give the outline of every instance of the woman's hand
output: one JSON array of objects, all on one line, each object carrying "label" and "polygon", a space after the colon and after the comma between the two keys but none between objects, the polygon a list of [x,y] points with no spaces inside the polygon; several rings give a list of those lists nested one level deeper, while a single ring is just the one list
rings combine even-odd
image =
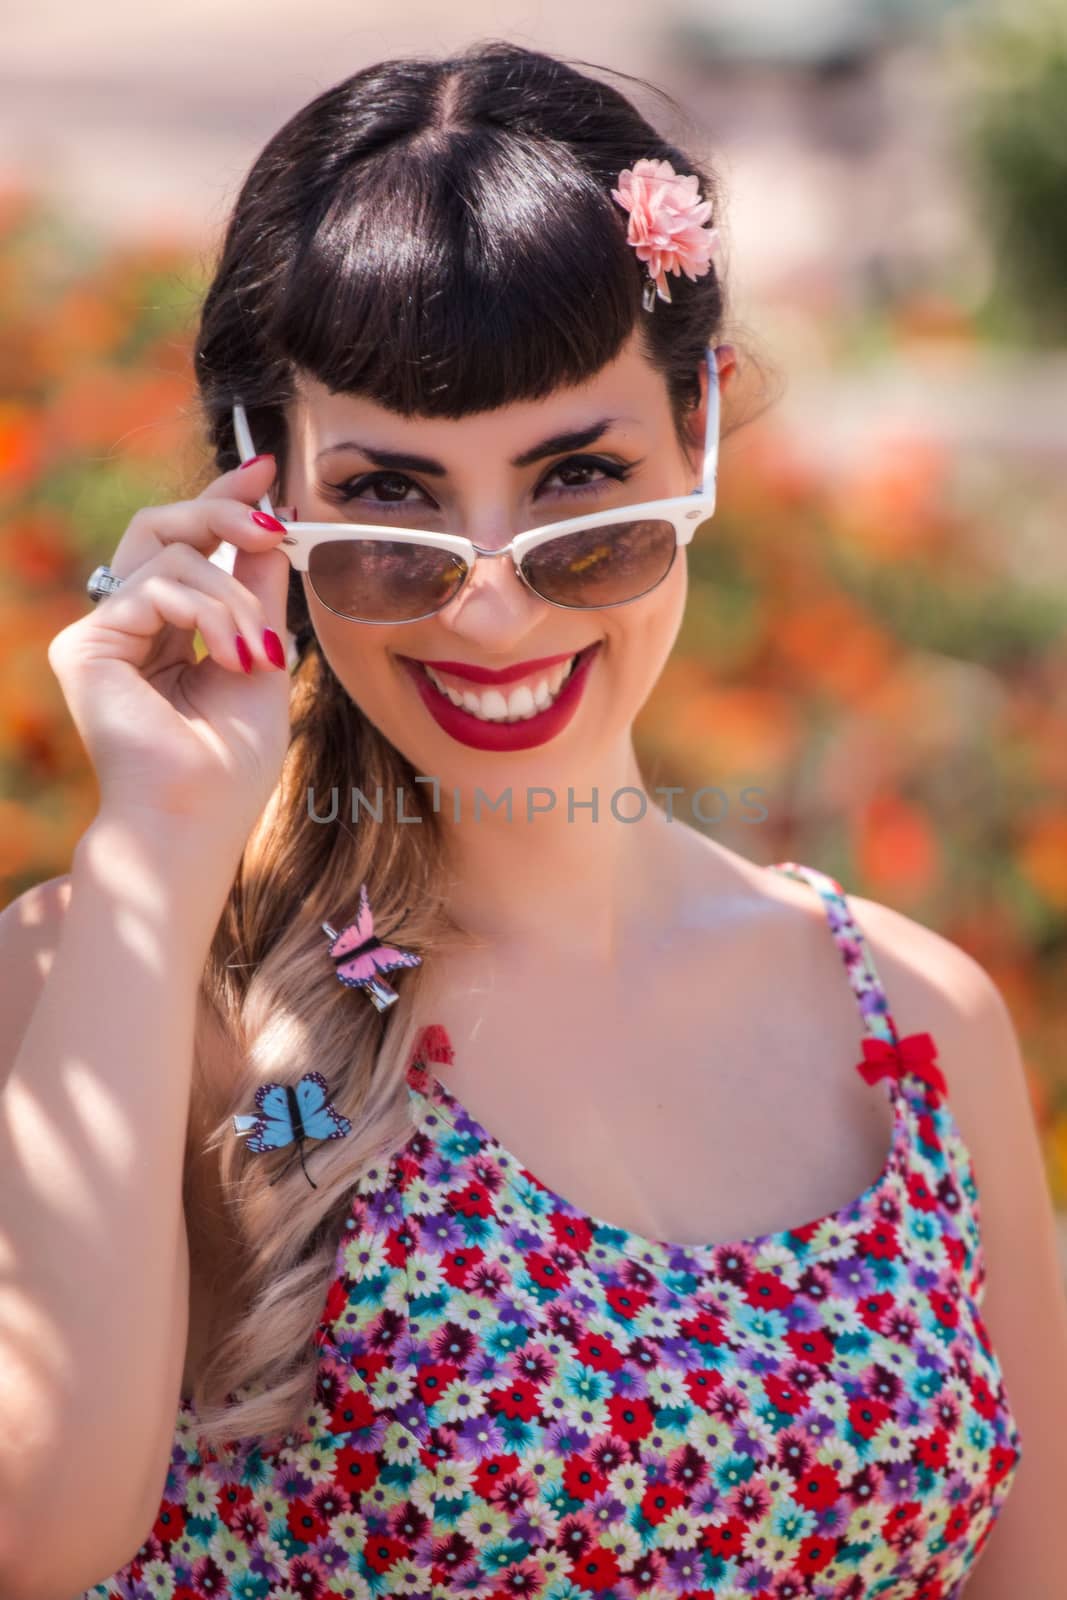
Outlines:
[{"label": "woman's hand", "polygon": [[[277,547],[282,535],[254,521],[255,502],[271,487],[276,463],[268,456],[219,476],[195,499],[140,509],[134,514],[109,564],[123,585],[52,639],[47,654],[98,778],[102,812],[159,828],[201,832],[211,854],[238,854],[275,786],[289,742],[289,674],[269,659],[263,637],[268,627],[283,641],[289,561]],[[208,559],[223,540],[238,547],[232,576]],[[192,641],[198,627],[210,654],[197,662]],[[253,663],[250,674],[243,668],[236,636],[244,638]]]}]

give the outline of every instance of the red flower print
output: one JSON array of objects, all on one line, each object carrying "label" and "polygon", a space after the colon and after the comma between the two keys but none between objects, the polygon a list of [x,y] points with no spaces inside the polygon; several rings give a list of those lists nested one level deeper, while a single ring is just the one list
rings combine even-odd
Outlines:
[{"label": "red flower print", "polygon": [[314,1507],[306,1500],[298,1498],[289,1503],[287,1510],[287,1523],[293,1537],[308,1545],[324,1537],[328,1531],[328,1523]]},{"label": "red flower print", "polygon": [[680,1332],[688,1339],[711,1345],[719,1345],[723,1343],[724,1335],[723,1320],[719,1314],[711,1310],[705,1310],[696,1316],[683,1319]]},{"label": "red flower print", "polygon": [[700,1538],[701,1544],[715,1555],[728,1559],[735,1559],[741,1554],[746,1530],[746,1523],[739,1517],[734,1516],[719,1524],[710,1524],[703,1529]]},{"label": "red flower print", "polygon": [[822,1329],[812,1329],[804,1332],[793,1329],[786,1334],[785,1342],[795,1356],[813,1366],[825,1366],[830,1362],[834,1349],[833,1342]]},{"label": "red flower print", "polygon": [[543,1253],[531,1252],[525,1257],[526,1269],[534,1283],[543,1288],[560,1290],[569,1281],[568,1274],[560,1268],[557,1262]]},{"label": "red flower print", "polygon": [[893,1310],[895,1303],[893,1296],[888,1293],[871,1293],[858,1302],[857,1307],[866,1326],[876,1331],[882,1331],[883,1321]]},{"label": "red flower print", "polygon": [[[501,1485],[514,1479],[518,1473],[519,1459],[515,1453],[491,1456],[480,1462],[472,1478],[472,1486],[475,1492],[488,1502],[496,1502]],[[435,1465],[434,1453],[429,1451],[429,1465]]]},{"label": "red flower print", "polygon": [[947,1329],[957,1327],[959,1320],[958,1306],[954,1297],[949,1293],[942,1291],[935,1291],[927,1297],[932,1310],[938,1322]]},{"label": "red flower print", "polygon": [[864,1395],[851,1400],[848,1407],[848,1413],[850,1424],[860,1436],[866,1439],[871,1438],[876,1434],[884,1422],[891,1414],[889,1407],[880,1402]]},{"label": "red flower print", "polygon": [[151,1534],[162,1543],[167,1544],[181,1538],[186,1526],[186,1514],[181,1506],[165,1499],[161,1505]]},{"label": "red flower print", "polygon": [[420,1367],[415,1375],[416,1389],[419,1396],[426,1405],[430,1405],[437,1401],[441,1396],[460,1375],[462,1370],[458,1364],[437,1362]]},{"label": "red flower print", "polygon": [[997,1397],[990,1388],[984,1376],[978,1374],[974,1379],[971,1386],[971,1398],[973,1406],[985,1420],[992,1421],[996,1414],[998,1403]]},{"label": "red flower print", "polygon": [[798,1568],[805,1574],[813,1574],[822,1570],[834,1559],[837,1549],[837,1543],[834,1539],[817,1535],[812,1535],[802,1540],[797,1560]]},{"label": "red flower print", "polygon": [[445,1253],[440,1259],[440,1267],[445,1278],[451,1287],[463,1288],[473,1280],[472,1275],[485,1261],[485,1252],[476,1246],[469,1246]]},{"label": "red flower print", "polygon": [[502,1388],[490,1391],[489,1399],[493,1409],[508,1418],[530,1421],[538,1415],[540,1407],[537,1390],[534,1385],[523,1380],[516,1380]]},{"label": "red flower print", "polygon": [[944,1429],[937,1428],[924,1438],[918,1440],[914,1447],[916,1458],[919,1464],[935,1471],[944,1471],[948,1462],[947,1437]]},{"label": "red flower print", "polygon": [[218,1512],[220,1519],[227,1527],[236,1532],[245,1524],[253,1498],[253,1491],[249,1485],[232,1483],[227,1485],[219,1497]]},{"label": "red flower print", "polygon": [[877,1259],[888,1260],[894,1259],[899,1253],[900,1247],[897,1230],[889,1224],[878,1221],[874,1226],[860,1234],[857,1239],[858,1246],[866,1254]]},{"label": "red flower print", "polygon": [[355,1501],[372,1488],[378,1480],[381,1464],[376,1453],[343,1446],[338,1452],[335,1471],[338,1485]]},{"label": "red flower print", "polygon": [[648,1433],[654,1424],[651,1408],[647,1402],[639,1398],[626,1398],[615,1394],[608,1403],[612,1431],[626,1441],[638,1441]]},{"label": "red flower print", "polygon": [[782,1310],[794,1300],[794,1292],[775,1275],[768,1272],[757,1272],[752,1274],[745,1286],[744,1294],[750,1304],[769,1310]]},{"label": "red flower print", "polygon": [[488,1218],[492,1213],[492,1199],[488,1190],[482,1183],[472,1182],[461,1190],[453,1191],[449,1197],[450,1206],[457,1215],[464,1217],[476,1217]]},{"label": "red flower print", "polygon": [[711,1410],[718,1391],[723,1381],[721,1372],[711,1369],[698,1369],[686,1373],[684,1379],[685,1385],[694,1403],[707,1410]]},{"label": "red flower print", "polygon": [[998,1445],[993,1449],[987,1474],[988,1481],[993,1485],[997,1484],[1011,1472],[1020,1458],[1020,1451],[1016,1449]]},{"label": "red flower print", "polygon": [[588,1219],[568,1215],[563,1213],[555,1212],[547,1219],[557,1240],[573,1249],[579,1255],[586,1255],[593,1240],[593,1229]]},{"label": "red flower print", "polygon": [[950,1513],[945,1527],[943,1536],[946,1542],[957,1542],[965,1537],[970,1527],[970,1517],[964,1505],[957,1505]]},{"label": "red flower print", "polygon": [[616,1371],[623,1365],[624,1357],[603,1335],[587,1333],[576,1344],[576,1354],[579,1361],[597,1370],[608,1372]]},{"label": "red flower print", "polygon": [[381,1575],[386,1574],[395,1563],[410,1557],[409,1549],[405,1541],[390,1536],[381,1532],[368,1533],[362,1552],[362,1557],[374,1573]]},{"label": "red flower print", "polygon": [[938,1206],[936,1194],[932,1192],[925,1178],[919,1173],[913,1172],[908,1175],[907,1182],[908,1203],[915,1209],[930,1212],[936,1211]]},{"label": "red flower print", "polygon": [[921,1507],[915,1500],[894,1505],[891,1509],[886,1524],[887,1534],[892,1544],[899,1548],[904,1548],[910,1539],[915,1521],[922,1511]]},{"label": "red flower print", "polygon": [[943,1243],[952,1275],[957,1278],[962,1277],[967,1257],[967,1248],[964,1242],[958,1238],[949,1236],[944,1239]]},{"label": "red flower print", "polygon": [[618,1560],[612,1552],[598,1548],[582,1556],[575,1565],[575,1581],[597,1592],[610,1588],[618,1582],[620,1571]]},{"label": "red flower print", "polygon": [[579,1500],[588,1500],[603,1492],[607,1483],[607,1479],[588,1458],[582,1455],[574,1455],[569,1457],[564,1467],[563,1484],[568,1494]]},{"label": "red flower print", "polygon": [[771,1403],[779,1410],[789,1414],[794,1414],[807,1408],[810,1402],[806,1392],[796,1386],[791,1380],[769,1372],[765,1377],[764,1386]]},{"label": "red flower print", "polygon": [[331,1282],[327,1295],[321,1324],[315,1336],[315,1341],[321,1345],[329,1336],[328,1331],[335,1324],[348,1303],[348,1291],[342,1279],[336,1279]]},{"label": "red flower print", "polygon": [[809,1509],[817,1511],[833,1506],[840,1492],[840,1481],[836,1472],[829,1466],[814,1462],[800,1474],[793,1487],[792,1494],[797,1503]]},{"label": "red flower print", "polygon": [[613,1311],[622,1318],[631,1319],[637,1316],[648,1303],[649,1296],[633,1289],[609,1285],[606,1290],[606,1296]]},{"label": "red flower print", "polygon": [[330,1428],[340,1435],[358,1435],[372,1429],[378,1420],[378,1414],[368,1394],[359,1385],[350,1385],[337,1394],[330,1416]]},{"label": "red flower print", "polygon": [[679,1506],[685,1504],[686,1493],[679,1487],[664,1483],[655,1483],[648,1486],[641,1500],[641,1510],[647,1521],[654,1526],[660,1523]]}]

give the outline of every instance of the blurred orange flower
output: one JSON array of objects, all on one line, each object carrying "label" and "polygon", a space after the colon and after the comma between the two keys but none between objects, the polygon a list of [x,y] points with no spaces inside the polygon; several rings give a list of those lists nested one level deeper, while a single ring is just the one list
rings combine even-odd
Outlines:
[{"label": "blurred orange flower", "polygon": [[1031,821],[1020,844],[1018,858],[1020,867],[1043,897],[1060,908],[1067,909],[1067,811],[1056,810]]},{"label": "blurred orange flower", "polygon": [[12,492],[23,488],[30,483],[38,471],[43,455],[43,437],[42,420],[38,412],[13,400],[0,401],[0,488]]},{"label": "blurred orange flower", "polygon": [[920,899],[932,889],[939,869],[940,852],[935,834],[927,816],[896,794],[880,794],[869,802],[856,820],[854,831],[854,855],[863,878],[877,890],[885,893],[897,904]]}]

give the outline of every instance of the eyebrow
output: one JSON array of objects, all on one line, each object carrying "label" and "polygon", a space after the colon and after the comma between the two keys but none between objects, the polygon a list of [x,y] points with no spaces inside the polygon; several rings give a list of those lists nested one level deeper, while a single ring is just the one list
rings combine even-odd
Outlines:
[{"label": "eyebrow", "polygon": [[[593,443],[611,428],[622,422],[631,422],[638,419],[608,417],[597,420],[584,428],[553,435],[512,458],[510,464],[514,468],[524,467],[549,456],[581,449]],[[447,468],[432,458],[406,452],[380,450],[359,441],[347,440],[320,451],[315,457],[316,463],[332,454],[344,451],[357,451],[377,466],[395,470],[414,471],[437,477],[447,476]]]}]

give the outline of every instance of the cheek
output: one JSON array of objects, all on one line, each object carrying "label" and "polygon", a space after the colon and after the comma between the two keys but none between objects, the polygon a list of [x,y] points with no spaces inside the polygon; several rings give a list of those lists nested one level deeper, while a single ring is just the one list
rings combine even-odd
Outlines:
[{"label": "cheek", "polygon": [[347,693],[376,721],[375,713],[387,692],[388,676],[395,668],[389,658],[386,637],[392,630],[348,621],[333,614],[318,602],[305,582],[305,592],[313,625],[324,657]]},{"label": "cheek", "polygon": [[621,640],[634,659],[635,669],[646,684],[654,681],[663,667],[673,647],[681,625],[687,598],[687,568],[680,551],[668,576],[645,600],[636,602],[630,609],[635,613],[632,627]]}]

